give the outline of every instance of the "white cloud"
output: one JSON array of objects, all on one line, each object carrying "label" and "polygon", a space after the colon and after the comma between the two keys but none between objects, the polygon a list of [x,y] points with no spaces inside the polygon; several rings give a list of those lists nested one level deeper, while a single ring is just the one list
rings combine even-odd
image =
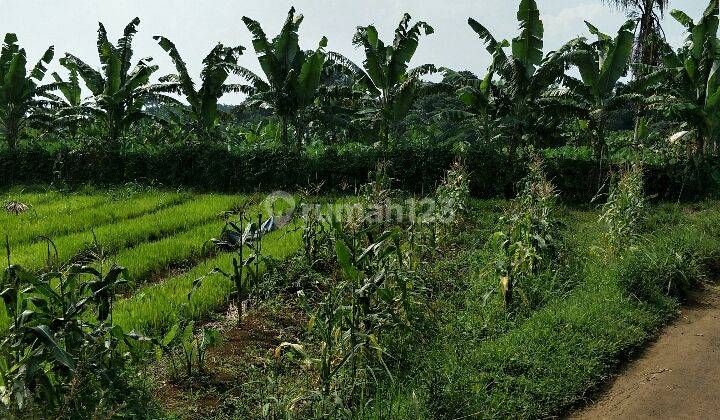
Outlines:
[{"label": "white cloud", "polygon": [[566,41],[574,37],[587,34],[587,29],[583,21],[588,21],[598,27],[601,31],[611,33],[618,27],[623,18],[622,16],[612,9],[599,3],[586,3],[562,9],[558,13],[551,15],[542,15],[545,31],[545,36],[550,39],[561,39]]}]

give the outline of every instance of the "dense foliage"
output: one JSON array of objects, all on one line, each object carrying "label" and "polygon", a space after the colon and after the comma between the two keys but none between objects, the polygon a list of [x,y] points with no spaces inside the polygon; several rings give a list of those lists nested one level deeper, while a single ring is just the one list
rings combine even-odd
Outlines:
[{"label": "dense foliage", "polygon": [[[104,25],[99,26],[97,44],[102,69],[98,71],[68,52],[59,62],[70,72],[67,80],[54,72],[52,84],[42,85],[45,69],[54,55],[51,47],[31,73],[25,72],[24,53],[13,34],[7,34],[2,53],[0,119],[8,151],[2,160],[9,173],[2,178],[9,183],[25,181],[36,171],[44,181],[49,158],[62,167],[68,156],[90,155],[111,161],[119,160],[135,169],[117,171],[117,178],[87,175],[85,181],[119,183],[144,177],[170,184],[193,185],[176,180],[214,172],[208,167],[224,169],[240,153],[265,175],[280,176],[258,167],[274,163],[266,153],[321,160],[361,149],[378,156],[432,149],[439,142],[448,151],[454,143],[465,142],[481,161],[468,161],[472,168],[510,167],[530,149],[544,149],[546,155],[582,157],[575,164],[592,159],[597,162],[592,189],[599,190],[608,174],[607,164],[639,157],[651,164],[686,167],[677,182],[690,187],[687,191],[712,192],[700,175],[716,154],[720,121],[717,65],[718,1],[711,0],[703,16],[696,20],[677,10],[669,12],[690,34],[677,51],[662,38],[658,17],[668,8],[667,2],[612,2],[628,9],[630,18],[613,37],[587,22],[592,41],[584,37],[570,40],[555,51],[543,52],[544,27],[536,0],[521,0],[518,9],[519,34],[510,41],[496,39],[480,21],[470,18],[468,27],[482,39],[493,59],[484,75],[427,64],[410,66],[422,38],[435,32],[430,24],[403,16],[390,43],[384,43],[374,25],[359,27],[352,43],[364,51],[364,61],[358,65],[337,52],[327,51],[324,37],[313,51],[302,48],[299,30],[303,17],[292,8],[277,36],[269,40],[259,22],[247,17],[242,20],[250,31],[262,74],[255,74],[240,63],[244,47],[218,45],[205,57],[199,85],[188,72],[177,46],[163,36],[154,37],[175,63],[176,73],[151,81],[158,68],[145,58],[132,67],[132,42],[140,19],[133,19],[115,45],[109,42]],[[179,153],[173,160],[181,160],[192,151],[212,150],[216,158],[192,160],[188,177],[163,176],[160,180],[147,163],[161,154]],[[307,172],[287,176],[289,185],[304,177],[336,184],[331,174],[321,174],[311,166],[299,166]],[[237,107],[221,105],[222,96],[229,92],[244,93],[247,99]],[[500,183],[512,186],[522,178],[522,170],[507,169],[514,174]],[[430,181],[423,177],[419,184],[430,189],[439,179],[439,167]],[[54,171],[59,181],[78,182],[65,171]],[[252,186],[279,185],[271,179],[263,182],[253,177]],[[441,81],[431,82],[422,76],[433,73],[442,73]],[[428,159],[446,162],[444,150]],[[348,167],[369,166],[348,158]],[[364,182],[367,177],[351,178],[346,182]],[[23,158],[11,159],[19,146]],[[495,190],[510,193],[512,189],[499,185]],[[86,87],[92,96],[82,97]],[[563,180],[557,184],[564,195]],[[297,168],[290,162],[284,169]]]},{"label": "dense foliage", "polygon": [[[690,34],[677,52],[663,38],[658,16],[669,6],[665,0],[609,1],[630,10],[629,20],[610,36],[586,21],[592,39],[574,38],[554,51],[544,52],[544,27],[536,0],[519,0],[519,34],[510,41],[497,39],[479,20],[467,20],[493,59],[484,75],[427,64],[410,66],[422,39],[435,31],[429,23],[403,15],[390,43],[385,43],[374,25],[358,27],[352,42],[365,54],[361,65],[328,48],[325,36],[309,51],[299,41],[303,18],[292,7],[278,34],[270,40],[258,21],[244,17],[262,73],[241,66],[245,47],[217,44],[203,60],[199,83],[191,76],[177,46],[165,36],[153,37],[175,65],[174,73],[153,80],[159,68],[146,57],[133,66],[133,42],[140,20],[134,18],[114,45],[100,23],[97,40],[100,71],[68,52],[61,61],[69,76],[52,73],[53,83],[41,85],[54,53],[52,46],[28,75],[25,54],[14,34],[7,34],[0,56],[0,124],[6,145],[0,148],[0,188],[9,187],[0,218],[8,267],[0,277],[0,413],[6,417],[53,418],[119,417],[308,418],[550,418],[586,398],[626,355],[672,317],[681,298],[703,283],[720,261],[720,211],[717,203],[656,204],[720,193],[720,119],[719,0],[713,0],[697,22],[679,10],[670,13]],[[303,191],[298,195],[279,192],[269,196],[205,194],[201,191],[264,192],[272,190]],[[224,106],[221,97],[231,92],[247,95],[241,106]],[[99,194],[86,184],[127,186]],[[43,193],[14,190],[14,185],[42,185]],[[429,74],[442,74],[440,82],[426,80]]]}]

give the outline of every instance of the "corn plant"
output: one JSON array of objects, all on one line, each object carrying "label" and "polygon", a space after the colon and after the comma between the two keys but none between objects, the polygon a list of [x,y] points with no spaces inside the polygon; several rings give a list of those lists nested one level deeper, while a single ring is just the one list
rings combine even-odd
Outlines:
[{"label": "corn plant", "polygon": [[[192,295],[210,275],[219,274],[231,280],[235,287],[235,294],[238,313],[238,326],[242,323],[243,312],[245,312],[243,308],[252,291],[253,287],[260,281],[262,256],[262,237],[267,233],[275,229],[274,216],[263,222],[261,212],[257,216],[256,222],[250,222],[245,219],[246,206],[240,212],[237,223],[229,220],[227,221],[220,238],[214,238],[209,241],[223,251],[233,251],[237,254],[232,259],[232,272],[228,273],[217,266],[206,275],[195,280],[187,299],[191,299]],[[246,245],[251,252],[246,257],[245,252]]]},{"label": "corn plant", "polygon": [[[497,247],[495,269],[500,277],[500,291],[507,308],[512,303],[514,290],[523,283],[523,280],[537,273],[541,263],[551,258],[556,238],[557,222],[553,214],[555,209],[558,195],[552,183],[546,178],[542,162],[536,158],[529,167],[529,174],[522,183],[522,189],[502,219],[503,229],[492,234],[491,243]],[[521,296],[527,301],[525,293],[520,288]]]},{"label": "corn plant", "polygon": [[315,268],[323,262],[322,253],[330,248],[331,230],[327,217],[323,215],[320,205],[307,197],[301,207],[305,209],[302,215],[303,222],[302,235],[304,254],[308,267]]},{"label": "corn plant", "polygon": [[219,339],[219,331],[214,329],[202,328],[201,332],[197,337],[194,333],[194,322],[190,321],[182,330],[182,334],[178,335],[181,329],[180,323],[176,324],[164,335],[162,339],[153,339],[151,340],[155,346],[156,352],[156,358],[160,361],[164,355],[170,361],[171,375],[174,379],[180,378],[180,371],[178,365],[182,365],[186,377],[189,378],[193,376],[193,367],[196,366],[198,374],[205,372],[205,358],[208,349],[218,343]]},{"label": "corn plant", "polygon": [[114,266],[105,275],[94,268],[74,265],[62,270],[52,270],[36,274],[11,263],[9,244],[6,240],[8,266],[2,280],[2,310],[0,316],[4,332],[0,347],[0,412],[4,411],[12,417],[27,410],[51,410],[67,403],[67,392],[78,377],[89,374],[96,378],[103,387],[111,387],[110,374],[120,357],[118,346],[121,342],[136,355],[138,337],[135,333],[125,334],[113,321],[112,315],[114,290],[129,279],[127,270]]},{"label": "corn plant", "polygon": [[447,172],[441,184],[437,189],[435,194],[436,204],[436,213],[435,217],[441,222],[442,236],[452,236],[455,231],[462,225],[463,219],[467,212],[470,200],[470,194],[469,177],[462,159],[458,158],[454,162],[452,166]]},{"label": "corn plant", "polygon": [[400,241],[400,231],[396,229],[385,231],[370,242],[366,230],[347,231],[343,223],[331,216],[336,268],[327,283],[318,286],[317,302],[310,304],[305,292],[301,293],[301,304],[311,316],[308,327],[311,345],[284,343],[278,348],[277,355],[285,350],[300,354],[307,364],[317,369],[319,381],[317,389],[312,390],[304,398],[319,402],[318,408],[323,416],[334,416],[351,406],[371,382],[377,380],[378,373],[390,372],[384,362],[388,351],[382,343],[383,334],[390,329],[408,327],[412,309],[411,283],[406,272],[406,264]]},{"label": "corn plant", "polygon": [[647,204],[644,192],[643,169],[641,165],[636,163],[622,169],[611,187],[607,202],[603,205],[600,220],[607,228],[606,234],[611,246],[616,248],[634,238],[638,232],[645,216]]}]

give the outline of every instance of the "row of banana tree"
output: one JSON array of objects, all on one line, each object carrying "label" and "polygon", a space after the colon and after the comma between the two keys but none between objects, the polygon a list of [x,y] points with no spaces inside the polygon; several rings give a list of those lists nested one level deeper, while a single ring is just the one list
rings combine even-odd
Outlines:
[{"label": "row of banana tree", "polygon": [[[15,148],[25,128],[40,125],[62,127],[72,134],[86,123],[100,128],[107,143],[118,147],[131,126],[146,118],[162,126],[175,125],[208,141],[215,137],[225,115],[218,105],[222,96],[232,92],[246,94],[245,107],[260,107],[270,110],[280,123],[279,137],[283,145],[302,146],[312,129],[325,126],[337,131],[370,131],[385,148],[403,136],[404,122],[420,97],[454,91],[464,107],[440,111],[436,118],[466,123],[478,129],[478,139],[488,143],[500,138],[512,158],[520,147],[538,144],[549,131],[571,120],[584,129],[598,159],[607,153],[608,119],[614,111],[632,106],[640,126],[648,119],[675,121],[678,128],[672,140],[685,139],[697,155],[715,152],[720,122],[720,82],[718,78],[718,0],[712,0],[698,22],[679,10],[670,14],[687,29],[688,36],[683,46],[676,50],[661,39],[659,65],[632,63],[636,21],[629,20],[610,36],[586,21],[591,38],[579,37],[546,54],[543,50],[543,26],[536,0],[521,0],[517,15],[520,33],[510,41],[498,39],[479,21],[469,18],[468,25],[482,40],[493,59],[484,77],[427,64],[410,67],[421,37],[431,35],[435,30],[426,22],[413,22],[406,13],[395,31],[392,43],[384,43],[374,25],[358,27],[352,43],[364,52],[365,59],[358,65],[339,53],[326,51],[327,40],[324,36],[313,50],[301,49],[299,31],[303,17],[291,9],[278,35],[270,40],[258,21],[243,16],[262,72],[258,74],[238,63],[246,48],[218,44],[204,59],[198,85],[173,41],[156,35],[157,44],[172,58],[176,72],[152,81],[159,68],[148,57],[133,63],[133,39],[140,21],[132,20],[116,44],[110,42],[104,26],[100,23],[97,44],[101,67],[97,70],[69,52],[59,62],[69,71],[67,80],[53,72],[51,84],[41,84],[55,51],[51,47],[28,73],[25,53],[14,34],[6,35],[0,58],[0,122],[9,148]],[[430,83],[422,77],[432,73],[444,73],[441,83]],[[172,112],[151,112],[160,104]],[[91,96],[83,98],[81,79]],[[240,82],[228,82],[234,75]]]}]

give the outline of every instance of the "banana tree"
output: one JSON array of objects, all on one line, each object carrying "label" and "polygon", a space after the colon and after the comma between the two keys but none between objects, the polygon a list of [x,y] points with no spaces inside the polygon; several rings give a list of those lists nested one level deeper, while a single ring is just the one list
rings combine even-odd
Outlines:
[{"label": "banana tree", "polygon": [[259,22],[243,16],[243,21],[253,36],[253,45],[266,80],[246,68],[238,66],[235,69],[236,73],[245,78],[251,85],[238,89],[249,94],[247,105],[261,105],[271,108],[282,124],[282,144],[289,145],[289,125],[295,125],[298,149],[303,141],[305,124],[300,119],[302,112],[315,101],[322,71],[326,60],[326,54],[324,50],[327,45],[327,38],[323,37],[315,51],[305,51],[300,48],[298,32],[304,16],[295,14],[295,9],[291,8],[279,34],[270,43]]},{"label": "banana tree", "polygon": [[45,88],[39,85],[46,74],[47,66],[54,57],[54,47],[49,47],[28,75],[27,68],[27,58],[25,50],[19,47],[17,35],[8,32],[5,37],[0,56],[0,123],[5,136],[8,147],[14,149],[21,133],[33,116],[33,112],[42,106],[37,97]]},{"label": "banana tree", "polygon": [[676,53],[669,45],[665,44],[662,58],[663,66],[647,78],[651,81],[658,80],[664,82],[658,85],[657,94],[650,98],[651,109],[659,110],[684,122],[688,133],[693,133],[697,141],[696,152],[707,153],[710,145],[716,150],[720,132],[720,56],[718,39],[719,13],[718,0],[711,0],[701,19],[696,23],[684,12],[673,10],[670,14],[686,28],[689,34],[684,45]]},{"label": "banana tree", "polygon": [[598,38],[595,42],[590,43],[584,38],[579,38],[574,41],[575,54],[570,58],[570,62],[577,67],[581,76],[579,80],[569,76],[564,77],[563,82],[565,89],[558,90],[556,98],[565,101],[569,101],[568,106],[573,107],[576,115],[588,123],[588,128],[591,133],[596,159],[601,160],[606,146],[605,132],[608,115],[631,101],[638,99],[637,95],[615,88],[619,80],[627,74],[633,49],[635,21],[629,20],[619,29],[615,39],[601,32],[594,26],[586,21],[589,32]]},{"label": "banana tree", "polygon": [[56,71],[51,74],[55,82],[48,88],[52,88],[54,92],[48,89],[40,95],[45,99],[46,107],[51,111],[54,124],[63,126],[67,128],[72,136],[75,137],[79,128],[80,123],[86,120],[87,108],[88,104],[83,101],[78,72],[74,69],[71,69],[68,80],[64,80]]},{"label": "banana tree", "polygon": [[[547,115],[554,115],[552,108],[553,102],[544,100],[548,89],[562,78],[569,58],[572,53],[572,45],[567,44],[543,57],[543,38],[544,30],[538,7],[535,0],[521,0],[517,15],[521,32],[511,43],[506,40],[499,41],[482,25],[471,17],[467,22],[486,44],[486,49],[494,58],[489,70],[501,77],[497,84],[496,103],[502,116],[504,130],[510,139],[508,149],[511,159],[515,157],[517,148],[530,139],[536,138],[541,130],[541,124]],[[511,46],[512,55],[507,55],[504,49]]]},{"label": "banana tree", "polygon": [[151,65],[152,58],[143,58],[132,68],[133,51],[132,42],[140,22],[139,18],[135,18],[126,27],[122,36],[114,46],[108,39],[106,30],[102,23],[99,24],[97,47],[102,68],[101,71],[96,70],[72,54],[67,53],[60,63],[70,71],[76,71],[92,94],[92,106],[83,109],[103,127],[110,145],[117,148],[121,137],[133,124],[143,118],[149,116],[144,110],[145,105],[152,101],[172,101],[174,100],[149,84],[150,78],[159,68],[155,65]]},{"label": "banana tree", "polygon": [[204,68],[201,73],[201,87],[197,90],[195,84],[188,72],[186,65],[174,44],[167,38],[160,36],[153,37],[169,55],[175,65],[177,73],[160,78],[164,85],[158,86],[157,90],[184,95],[189,105],[180,107],[186,116],[190,130],[203,137],[210,137],[217,126],[219,121],[218,101],[225,93],[242,90],[242,86],[226,84],[227,79],[237,66],[238,57],[242,54],[244,48],[240,46],[236,47],[226,47],[219,43],[212,50],[203,61]]},{"label": "banana tree", "polygon": [[459,72],[443,67],[444,78],[443,82],[457,88],[456,94],[464,106],[464,109],[445,109],[437,117],[459,122],[468,122],[479,129],[480,136],[487,145],[493,138],[492,129],[497,119],[497,109],[493,95],[493,72],[488,72],[484,78],[480,79],[467,72]]},{"label": "banana tree", "polygon": [[365,57],[362,68],[339,54],[334,53],[330,56],[335,62],[344,66],[355,78],[357,87],[364,93],[366,106],[361,112],[361,121],[379,129],[382,136],[384,148],[387,149],[391,136],[398,136],[400,129],[400,125],[410,111],[417,98],[425,93],[426,87],[419,78],[423,75],[436,72],[435,66],[428,64],[410,69],[409,64],[417,50],[420,36],[434,34],[434,30],[427,22],[420,21],[410,26],[411,16],[405,13],[396,30],[393,45],[387,45],[381,40],[375,26],[359,27],[353,39],[353,44],[364,49]]}]

